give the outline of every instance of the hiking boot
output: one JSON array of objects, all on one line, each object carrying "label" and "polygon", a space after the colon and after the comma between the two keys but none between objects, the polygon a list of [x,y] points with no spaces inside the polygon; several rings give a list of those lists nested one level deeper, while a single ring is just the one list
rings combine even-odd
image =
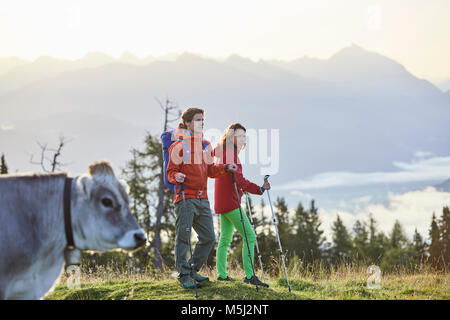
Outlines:
[{"label": "hiking boot", "polygon": [[223,278],[219,276],[217,279],[219,281],[234,281],[229,277],[228,276],[225,278]]},{"label": "hiking boot", "polygon": [[193,272],[193,274],[192,278],[196,281],[198,282],[209,281],[209,278],[204,276],[199,275],[197,272]]},{"label": "hiking boot", "polygon": [[244,283],[252,284],[255,285],[269,288],[269,285],[262,282],[254,275],[249,279],[246,277],[244,277]]},{"label": "hiking boot", "polygon": [[201,287],[201,284],[188,275],[184,276],[183,276],[178,279],[180,283],[181,286],[186,289],[193,289]]}]

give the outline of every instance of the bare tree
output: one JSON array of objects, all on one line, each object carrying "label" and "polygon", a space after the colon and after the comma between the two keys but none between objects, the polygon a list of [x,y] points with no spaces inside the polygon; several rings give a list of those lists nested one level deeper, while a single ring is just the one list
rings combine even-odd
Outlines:
[{"label": "bare tree", "polygon": [[[161,167],[158,192],[158,203],[156,213],[156,219],[154,227],[154,238],[152,242],[152,246],[155,252],[154,259],[154,266],[159,269],[162,269],[161,242],[161,219],[163,214],[166,210],[165,205],[165,192],[164,177],[165,173],[163,164]],[[167,98],[163,104],[159,99],[155,98],[155,100],[159,103],[160,107],[164,113],[164,121],[163,132],[167,132],[170,123],[176,121],[180,118],[181,112],[177,104]],[[173,112],[177,110],[177,113]]]},{"label": "bare tree", "polygon": [[[181,115],[181,111],[176,103],[172,101],[167,97],[164,104],[157,98],[155,98],[163,112],[165,116],[164,121],[163,132],[167,132],[169,124],[173,122],[178,121]],[[169,119],[169,115],[174,117],[173,119]],[[178,112],[174,113],[174,111],[175,110]]]},{"label": "bare tree", "polygon": [[[49,148],[47,143],[43,144],[37,141],[37,143],[41,150],[41,154],[39,162],[33,161],[33,154],[31,154],[30,159],[30,163],[33,164],[40,165],[43,171],[47,173],[50,172],[60,171],[62,166],[66,166],[70,164],[60,162],[59,158],[60,159],[63,148],[71,141],[67,140],[62,134],[59,138],[59,143],[57,148]],[[54,152],[50,156],[46,155],[50,152]],[[50,169],[47,169],[48,164],[50,167]]]}]

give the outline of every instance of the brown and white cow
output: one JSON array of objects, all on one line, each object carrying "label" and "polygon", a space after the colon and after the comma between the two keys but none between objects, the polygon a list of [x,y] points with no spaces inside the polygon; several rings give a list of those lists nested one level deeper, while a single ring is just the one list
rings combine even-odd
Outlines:
[{"label": "brown and white cow", "polygon": [[[0,175],[0,299],[38,299],[44,296],[53,286],[61,274],[65,262],[64,254],[67,244],[64,220],[64,188],[67,173],[46,174]],[[126,183],[116,178],[110,164],[104,160],[92,164],[87,173],[74,178],[69,187],[71,191],[70,205],[73,239],[77,249],[101,251],[117,248],[132,250],[145,243],[146,239],[145,234],[132,215],[129,208]]]}]

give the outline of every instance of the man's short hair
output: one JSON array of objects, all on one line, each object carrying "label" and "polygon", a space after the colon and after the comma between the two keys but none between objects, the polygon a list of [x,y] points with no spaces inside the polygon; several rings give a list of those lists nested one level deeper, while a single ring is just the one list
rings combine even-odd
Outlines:
[{"label": "man's short hair", "polygon": [[186,123],[192,121],[193,118],[195,114],[202,113],[200,114],[204,115],[204,110],[199,108],[194,107],[190,107],[190,108],[185,109],[182,114],[181,117],[184,125],[186,125]]}]

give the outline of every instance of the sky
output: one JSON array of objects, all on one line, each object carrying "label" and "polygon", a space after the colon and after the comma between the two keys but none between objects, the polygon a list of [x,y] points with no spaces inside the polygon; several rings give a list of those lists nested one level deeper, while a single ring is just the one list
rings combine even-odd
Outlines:
[{"label": "sky", "polygon": [[126,50],[141,58],[148,55],[159,56],[169,53],[181,53],[187,51],[211,57],[224,58],[234,53],[255,60],[262,59],[290,60],[305,56],[326,59],[341,49],[354,43],[398,61],[416,76],[438,84],[450,78],[450,18],[450,0],[399,0],[393,1],[359,0],[317,0],[313,1],[291,0],[224,1],[208,0],[124,1],[44,0],[36,1],[14,0],[2,0],[0,7],[0,57],[15,56],[31,60],[43,55],[76,60],[90,51],[102,51],[117,58]]},{"label": "sky", "polygon": [[[405,66],[412,74],[437,84],[450,79],[450,0],[397,0],[393,1],[375,0],[270,0],[223,1],[209,0],[122,1],[48,0],[33,1],[17,0],[2,0],[0,6],[0,57],[15,56],[31,60],[43,55],[76,60],[91,51],[101,51],[117,58],[125,52],[130,52],[138,57],[155,56],[188,51],[208,57],[221,58],[236,54],[255,60],[264,59],[291,60],[305,56],[326,59],[341,49],[354,43],[366,49],[391,58]],[[386,202],[382,204],[367,193],[339,205],[340,210],[321,208],[319,212],[328,236],[337,211],[349,229],[357,219],[367,220],[369,212],[380,222],[380,229],[387,233],[398,218],[410,237],[416,227],[425,236],[433,212],[440,216],[443,205],[448,205],[448,194],[429,188],[403,193],[390,193]],[[450,157],[418,151],[409,163],[397,161],[393,163],[396,170],[389,172],[326,172],[278,187],[280,191],[295,193],[307,200],[311,198],[309,192],[334,187],[355,187],[382,183],[411,182],[438,178],[450,171]]]}]

